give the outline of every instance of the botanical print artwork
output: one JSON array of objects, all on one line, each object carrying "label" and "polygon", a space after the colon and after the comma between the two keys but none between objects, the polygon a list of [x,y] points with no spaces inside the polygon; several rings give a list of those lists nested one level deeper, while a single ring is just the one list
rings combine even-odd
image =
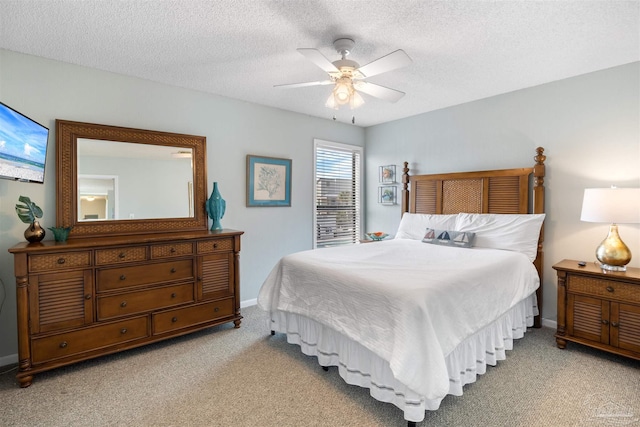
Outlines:
[{"label": "botanical print artwork", "polygon": [[396,201],[396,188],[394,187],[380,187],[380,203],[389,204],[394,204]]},{"label": "botanical print artwork", "polygon": [[395,174],[395,171],[388,167],[383,167],[382,175],[383,181],[384,182],[393,182]]},{"label": "botanical print artwork", "polygon": [[254,186],[254,200],[284,200],[286,196],[285,191],[286,166],[261,163],[255,163]]},{"label": "botanical print artwork", "polygon": [[395,183],[396,175],[396,169],[395,165],[388,165],[384,166],[379,166],[379,182],[384,183]]}]

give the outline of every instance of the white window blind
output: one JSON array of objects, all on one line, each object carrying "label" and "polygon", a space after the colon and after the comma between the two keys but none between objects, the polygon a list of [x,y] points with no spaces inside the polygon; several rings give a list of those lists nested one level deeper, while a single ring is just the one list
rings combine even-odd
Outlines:
[{"label": "white window blind", "polygon": [[361,235],[361,165],[363,151],[362,147],[317,140],[315,140],[315,212],[314,219],[315,234],[314,243],[316,248],[353,244],[357,242]]}]

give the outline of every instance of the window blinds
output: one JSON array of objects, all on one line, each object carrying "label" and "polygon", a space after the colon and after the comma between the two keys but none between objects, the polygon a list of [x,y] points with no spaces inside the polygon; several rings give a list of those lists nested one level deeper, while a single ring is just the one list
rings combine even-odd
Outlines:
[{"label": "window blinds", "polygon": [[325,144],[316,142],[315,163],[315,240],[317,248],[351,244],[356,243],[361,236],[361,169],[362,147],[349,146],[342,144]]}]

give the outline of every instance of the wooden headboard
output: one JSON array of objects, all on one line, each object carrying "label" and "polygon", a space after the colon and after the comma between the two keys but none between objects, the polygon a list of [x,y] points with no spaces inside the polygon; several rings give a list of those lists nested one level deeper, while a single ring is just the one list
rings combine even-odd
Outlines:
[{"label": "wooden headboard", "polygon": [[[433,214],[454,214],[462,212],[473,213],[518,214],[535,213],[545,213],[544,196],[545,156],[543,147],[537,147],[534,166],[530,168],[507,169],[422,175],[409,176],[408,162],[404,162],[402,181],[402,212]],[[542,313],[542,296],[544,224],[542,225],[538,245],[537,256],[534,264],[539,274],[541,286],[537,290],[539,312]],[[541,327],[541,314],[535,317],[534,327]]]}]

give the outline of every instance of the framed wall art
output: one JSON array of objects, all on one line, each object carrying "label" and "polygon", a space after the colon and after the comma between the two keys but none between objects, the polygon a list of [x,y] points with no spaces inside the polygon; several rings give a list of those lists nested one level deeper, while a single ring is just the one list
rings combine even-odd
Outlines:
[{"label": "framed wall art", "polygon": [[379,198],[378,203],[386,205],[395,205],[397,198],[397,186],[379,186]]},{"label": "framed wall art", "polygon": [[251,155],[247,155],[246,163],[247,173],[247,186],[246,203],[247,207],[266,207],[291,206],[291,176],[292,160]]},{"label": "framed wall art", "polygon": [[379,166],[379,183],[396,183],[396,165],[387,165],[385,166]]}]

